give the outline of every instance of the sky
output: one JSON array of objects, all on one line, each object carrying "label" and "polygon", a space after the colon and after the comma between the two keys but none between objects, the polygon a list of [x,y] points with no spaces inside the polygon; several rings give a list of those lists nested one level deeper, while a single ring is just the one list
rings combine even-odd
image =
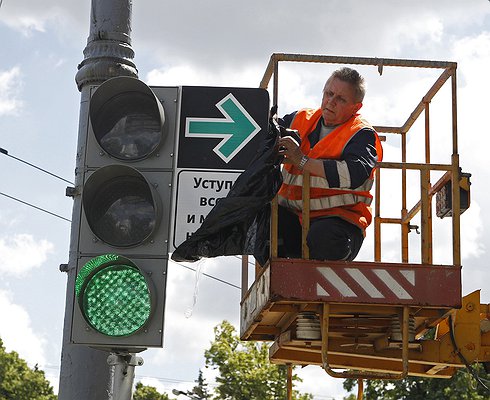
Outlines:
[{"label": "sky", "polygon": [[[133,3],[132,41],[139,78],[151,85],[179,86],[184,85],[258,87],[271,53],[289,53],[449,61],[458,62],[458,126],[460,163],[464,171],[471,173],[471,207],[461,216],[463,295],[481,288],[481,303],[490,302],[490,281],[486,262],[490,248],[490,216],[485,210],[490,204],[485,183],[490,182],[487,145],[488,128],[479,120],[488,114],[486,94],[490,92],[490,2],[486,0],[427,0],[399,1],[312,0],[305,2],[286,0],[250,0],[245,2],[181,0],[177,2],[146,0]],[[72,182],[74,177],[80,98],[74,79],[89,32],[90,1],[76,0],[6,0],[0,1],[0,146],[12,155]],[[32,365],[39,364],[57,391],[67,277],[58,268],[68,261],[72,200],[64,195],[68,183],[0,153],[0,335],[8,351],[16,351]],[[226,318],[239,330],[240,260],[235,257],[210,259],[197,264],[169,264],[163,349],[152,349],[141,354],[146,363],[136,369],[136,379],[165,391],[190,388],[204,364],[203,355],[213,338],[213,328]],[[369,86],[361,113],[375,125],[402,124],[439,74],[433,70],[399,70],[386,68],[380,77],[374,67],[359,67]],[[319,106],[323,85],[333,66],[290,64],[281,68],[279,87],[279,115],[304,107]],[[431,104],[432,162],[450,162],[450,91],[444,88]],[[317,400],[343,397],[342,381],[330,378],[317,366],[297,370],[304,382],[297,389],[312,393]],[[451,264],[451,238],[447,220],[434,222],[434,263]],[[387,228],[383,243],[383,261],[399,261],[397,232]],[[423,154],[421,134],[409,138],[409,160],[420,161]],[[384,203],[383,212],[398,214],[397,196],[390,191],[396,184],[383,186],[382,194],[394,200]],[[398,161],[399,143],[389,136],[384,144],[386,160]],[[372,260],[372,233],[371,229],[358,259]],[[416,249],[418,238],[411,235],[411,248]],[[415,182],[409,197],[416,198],[417,187]],[[18,201],[14,198],[48,211],[52,215]],[[421,124],[416,124],[413,132],[421,133]],[[210,278],[202,273],[219,278],[229,284]]]}]

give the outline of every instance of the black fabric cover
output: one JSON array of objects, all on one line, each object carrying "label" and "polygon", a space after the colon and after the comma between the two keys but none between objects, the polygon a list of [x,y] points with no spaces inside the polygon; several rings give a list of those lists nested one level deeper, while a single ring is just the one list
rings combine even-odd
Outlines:
[{"label": "black fabric cover", "polygon": [[271,121],[269,129],[262,142],[256,156],[251,162],[247,168],[237,179],[226,197],[221,199],[210,212],[197,230],[173,252],[171,258],[175,261],[196,261],[203,257],[211,257],[233,255],[254,255],[260,264],[264,264],[269,257],[270,239],[270,203],[278,191],[282,183],[282,177],[280,169],[281,158],[277,152],[277,142],[279,135],[283,133],[279,127]]}]

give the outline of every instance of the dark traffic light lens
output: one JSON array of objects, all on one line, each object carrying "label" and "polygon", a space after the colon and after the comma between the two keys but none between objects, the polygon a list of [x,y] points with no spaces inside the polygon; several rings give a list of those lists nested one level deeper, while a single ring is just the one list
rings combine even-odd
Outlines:
[{"label": "dark traffic light lens", "polygon": [[93,231],[100,239],[109,244],[120,247],[134,246],[141,243],[153,232],[156,221],[156,211],[153,204],[150,191],[145,181],[134,177],[120,177],[107,182],[100,190],[93,200],[93,208],[89,211],[93,222]]},{"label": "dark traffic light lens", "polygon": [[117,247],[131,247],[141,244],[151,237],[157,227],[159,208],[156,195],[149,184],[140,173],[131,167],[117,166],[107,166],[93,173],[85,186],[82,199],[87,220],[92,231],[99,239],[108,244]]},{"label": "dark traffic light lens", "polygon": [[160,101],[146,84],[136,78],[122,77],[109,78],[94,91],[90,101],[89,112],[93,132],[97,141],[103,150],[112,157],[124,161],[136,161],[144,159],[156,152],[162,142],[165,117],[164,109]]},{"label": "dark traffic light lens", "polygon": [[109,336],[128,336],[138,331],[147,324],[152,312],[152,306],[150,289],[144,276],[134,263],[123,257],[113,254],[107,254],[95,258],[86,263],[79,273],[76,280],[76,292],[78,301],[85,319],[95,330]]},{"label": "dark traffic light lens", "polygon": [[102,105],[92,122],[96,139],[102,148],[111,156],[121,160],[132,161],[146,158],[158,148],[162,138],[162,117],[159,109],[155,103],[155,99],[142,93],[134,92],[125,92],[114,97]]}]

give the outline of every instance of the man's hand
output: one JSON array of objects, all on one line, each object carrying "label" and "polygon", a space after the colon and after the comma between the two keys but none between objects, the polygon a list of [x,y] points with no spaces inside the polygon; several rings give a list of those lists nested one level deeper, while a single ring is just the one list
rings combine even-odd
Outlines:
[{"label": "man's hand", "polygon": [[296,166],[298,166],[303,156],[304,155],[299,147],[297,142],[290,136],[286,136],[279,139],[278,142],[279,154],[284,156],[284,162],[293,164]]},{"label": "man's hand", "polygon": [[286,136],[278,139],[278,151],[280,155],[284,156],[284,163],[291,163],[303,171],[307,171],[321,177],[326,178],[323,161],[319,159],[310,158],[304,155],[295,139],[290,136]]}]

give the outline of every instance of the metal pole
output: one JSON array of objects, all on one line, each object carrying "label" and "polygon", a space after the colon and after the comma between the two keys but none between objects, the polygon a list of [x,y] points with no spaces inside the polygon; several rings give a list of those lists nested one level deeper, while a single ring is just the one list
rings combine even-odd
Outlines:
[{"label": "metal pole", "polygon": [[459,159],[457,133],[458,132],[457,125],[457,90],[456,67],[455,67],[451,74],[452,100],[452,121],[453,143],[453,152],[451,157],[452,169],[452,217],[453,239],[453,265],[460,266],[461,264],[461,243],[460,220],[460,176]]},{"label": "metal pole", "polygon": [[82,92],[85,87],[90,84],[97,85],[112,77],[121,76],[128,76],[137,77],[137,69],[133,62],[134,52],[131,46],[131,20],[132,0],[92,0],[92,7],[90,25],[90,32],[84,52],[84,59],[80,64],[75,78],[78,88]]},{"label": "metal pole", "polygon": [[109,400],[132,400],[132,390],[135,374],[135,366],[139,366],[143,365],[143,359],[130,353],[122,354],[118,354],[114,353],[109,355],[107,359],[107,364],[112,367],[112,371],[111,375],[112,381],[111,391],[109,394]]},{"label": "metal pole", "polygon": [[293,368],[292,364],[287,364],[287,400],[292,400],[293,394],[293,386],[292,382],[293,376]]},{"label": "metal pole", "polygon": [[248,255],[242,255],[242,263],[241,268],[242,266],[241,279],[241,300],[243,300],[248,290]]},{"label": "metal pole", "polygon": [[84,52],[84,59],[79,65],[75,80],[81,96],[77,152],[77,161],[75,175],[75,189],[70,191],[73,195],[73,203],[69,256],[68,264],[61,270],[67,273],[67,286],[58,400],[69,400],[107,399],[110,387],[110,370],[106,361],[108,353],[87,347],[70,344],[72,315],[74,304],[74,287],[76,276],[78,253],[78,234],[81,215],[81,194],[83,183],[84,166],[83,155],[86,145],[88,126],[88,113],[91,85],[98,85],[111,77],[120,76],[137,76],[137,69],[132,61],[134,54],[130,44],[131,22],[131,0],[92,0],[90,22],[90,32]]}]

